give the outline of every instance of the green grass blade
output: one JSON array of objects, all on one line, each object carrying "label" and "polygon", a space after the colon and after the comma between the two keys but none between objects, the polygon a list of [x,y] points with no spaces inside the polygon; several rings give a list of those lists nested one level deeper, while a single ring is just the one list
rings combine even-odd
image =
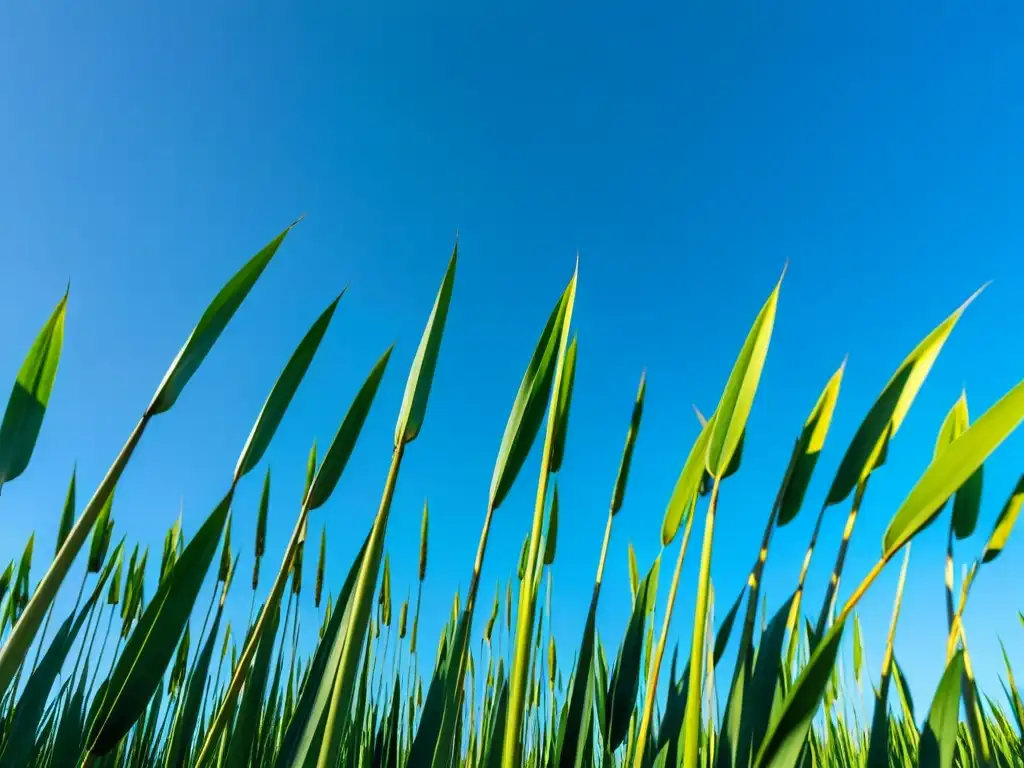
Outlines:
[{"label": "green grass blade", "polygon": [[62,349],[67,299],[66,292],[33,343],[17,375],[0,427],[0,487],[20,476],[28,466],[40,431],[54,383]]},{"label": "green grass blade", "polygon": [[963,652],[959,650],[949,662],[937,688],[921,738],[918,762],[919,768],[952,768],[958,730],[957,726],[960,707],[961,683],[964,667]]},{"label": "green grass blade", "polygon": [[995,559],[1003,550],[1016,522],[1024,502],[1024,475],[1020,476],[1012,493],[1003,506],[997,519],[996,523],[982,554],[982,562],[987,563]]},{"label": "green grass blade", "polygon": [[795,768],[801,756],[815,714],[819,708],[838,656],[844,623],[840,621],[833,625],[816,647],[807,664],[787,692],[785,697],[770,721],[768,729],[758,751],[754,764],[755,768]]},{"label": "green grass blade", "polygon": [[337,668],[340,661],[342,648],[352,613],[351,597],[369,541],[367,536],[349,571],[338,597],[337,603],[311,662],[307,681],[295,705],[294,713],[286,727],[276,762],[276,768],[298,768],[315,761],[325,722]]},{"label": "green grass blade", "polygon": [[644,372],[641,377],[633,408],[629,427],[614,487],[611,505],[611,514],[616,515],[620,510],[623,503],[635,445],[639,430],[643,412],[646,390],[646,373]]},{"label": "green grass blade", "polygon": [[744,432],[766,357],[772,333],[781,282],[781,278],[759,313],[743,345],[724,389],[713,419],[713,427],[708,446],[706,465],[708,472],[713,476],[721,476],[730,465]]},{"label": "green grass blade", "polygon": [[390,357],[393,347],[389,347],[373,368],[351,404],[309,487],[305,503],[307,510],[312,511],[323,505],[333,492],[343,472],[352,453],[375,397]]},{"label": "green grass blade", "polygon": [[830,427],[845,368],[845,360],[828,382],[820,395],[805,424],[800,436],[797,449],[792,459],[793,463],[780,502],[777,523],[780,527],[794,520],[801,507],[814,470]]},{"label": "green grass blade", "polygon": [[458,245],[456,241],[448,266],[410,370],[395,432],[395,446],[409,443],[417,437],[422,427],[452,294],[457,263]]},{"label": "green grass blade", "polygon": [[888,442],[898,430],[946,341],[963,312],[985,286],[983,286],[920,342],[901,364],[869,411],[848,447],[826,498],[826,505],[833,505],[841,502],[883,461]]},{"label": "green grass blade", "polygon": [[315,355],[331,321],[338,303],[344,294],[338,295],[320,315],[304,336],[275,383],[258,416],[237,463],[234,475],[235,482],[256,466],[262,458]]},{"label": "green grass blade", "polygon": [[263,697],[266,686],[280,615],[279,604],[271,613],[267,630],[261,636],[253,665],[250,671],[236,716],[232,737],[224,764],[225,768],[243,768],[255,764],[253,757],[256,745],[258,720]]},{"label": "green grass blade", "polygon": [[178,723],[168,749],[168,754],[165,764],[167,768],[181,768],[188,763],[189,752],[199,724],[200,709],[207,683],[207,677],[223,614],[223,604],[218,609],[211,629],[192,669],[189,673]]},{"label": "green grass blade", "polygon": [[883,538],[883,551],[888,557],[930,523],[945,502],[977,469],[1024,418],[1024,382],[1020,382],[1003,397],[929,465],[891,521]]},{"label": "green grass blade", "polygon": [[119,544],[106,565],[89,598],[76,617],[74,612],[68,615],[44,654],[39,664],[30,676],[15,708],[10,727],[10,736],[0,756],[0,766],[19,766],[25,764],[32,752],[35,742],[35,738],[49,693],[78,635],[101,595],[123,545]]},{"label": "green grass blade", "polygon": [[568,424],[575,379],[576,370],[578,334],[574,334],[573,338],[569,345],[563,366],[556,413],[555,427],[552,443],[550,466],[550,471],[555,474],[560,470],[563,463]]},{"label": "green grass blade", "polygon": [[703,427],[692,447],[676,483],[663,520],[661,537],[662,545],[666,546],[673,541],[680,527],[692,512],[694,500],[698,493],[705,468],[706,454],[714,426],[716,415],[711,418]]},{"label": "green grass blade", "polygon": [[163,413],[171,408],[188,382],[198,369],[219,337],[265,269],[287,235],[297,222],[295,222],[277,236],[246,263],[219,292],[207,308],[165,375],[148,410],[147,415]]},{"label": "green grass blade", "polygon": [[105,754],[115,747],[145,710],[174,654],[204,580],[217,551],[232,499],[230,492],[217,506],[184,550],[171,572],[157,591],[128,640],[109,677],[106,695],[94,705],[94,710],[90,717],[90,733],[87,740],[89,753],[97,756]]},{"label": "green grass blade", "polygon": [[528,455],[543,422],[546,405],[551,391],[570,292],[575,286],[574,280],[560,298],[550,315],[536,346],[519,388],[504,432],[492,478],[489,496],[489,508],[497,509],[511,488]]}]

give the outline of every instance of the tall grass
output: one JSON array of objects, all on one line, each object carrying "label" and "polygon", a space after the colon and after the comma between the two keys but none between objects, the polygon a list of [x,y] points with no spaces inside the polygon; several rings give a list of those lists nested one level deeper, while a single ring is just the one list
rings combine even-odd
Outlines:
[{"label": "tall grass", "polygon": [[[847,553],[872,475],[900,445],[894,437],[971,298],[923,338],[898,367],[850,440],[819,511],[798,579],[782,602],[771,604],[761,587],[773,542],[800,512],[827,441],[847,363],[830,377],[803,425],[794,424],[789,461],[773,498],[763,500],[764,533],[744,582],[725,586],[727,601],[718,605],[710,576],[720,521],[730,519],[752,410],[780,306],[782,280],[773,288],[743,341],[714,412],[701,422],[666,507],[660,534],[664,554],[674,562],[665,601],[657,600],[662,556],[644,572],[628,546],[633,607],[625,626],[596,626],[607,560],[621,550],[613,535],[617,516],[629,513],[627,486],[644,416],[647,381],[643,373],[630,412],[623,401],[624,447],[603,529],[591,540],[559,541],[559,471],[571,452],[569,429],[579,347],[572,325],[578,272],[558,297],[529,359],[500,441],[467,591],[456,594],[439,638],[420,636],[422,595],[428,585],[429,511],[391,509],[404,458],[423,428],[441,430],[426,418],[433,377],[454,375],[443,364],[442,340],[454,292],[458,250],[455,246],[409,372],[378,511],[342,583],[325,581],[329,531],[322,521],[313,586],[301,589],[310,515],[330,500],[352,454],[391,358],[390,348],[368,373],[322,458],[313,444],[292,535],[277,552],[267,538],[271,469],[265,466],[258,509],[234,509],[235,488],[260,464],[330,325],[341,294],[318,316],[284,366],[255,419],[221,501],[189,539],[178,520],[168,522],[156,584],[146,584],[149,545],[116,536],[114,489],[151,420],[171,409],[283,242],[290,227],[248,261],[215,297],[182,348],[100,486],[76,517],[77,473],[72,473],[64,508],[53,512],[57,548],[41,579],[33,581],[34,535],[0,574],[0,766],[208,766],[478,768],[811,768],[815,766],[1024,766],[1024,707],[1006,651],[1002,696],[989,695],[976,684],[964,611],[974,586],[1005,547],[1024,502],[1024,474],[1008,495],[986,543],[956,584],[956,546],[978,527],[984,462],[1024,417],[1024,381],[971,423],[963,392],[940,425],[930,464],[892,515],[878,558],[846,594]],[[948,527],[944,581],[947,621],[945,671],[927,707],[911,695],[898,660],[897,628],[913,538],[938,520]],[[18,480],[30,462],[57,375],[68,296],[66,292],[28,350],[0,426],[0,486]],[[881,572],[901,552],[903,559],[869,721],[842,671],[849,653],[857,689],[862,691],[866,651],[856,609]],[[570,547],[574,565],[592,548],[597,571],[582,635],[554,638],[552,585]],[[519,565],[476,616],[491,527],[496,513],[518,519],[524,539]],[[816,614],[804,613],[810,561],[829,543],[820,540],[823,517],[852,497],[831,574]],[[421,534],[415,585],[393,583],[386,537],[392,515],[413,526],[419,513]],[[684,559],[693,533],[700,539],[695,611],[688,623],[675,615]],[[503,504],[534,449],[541,453],[532,516]],[[253,558],[231,538],[232,515],[256,515]],[[233,629],[223,616],[227,599],[249,601],[247,626]],[[84,552],[88,567],[80,585],[66,583],[69,569]],[[61,589],[78,594],[72,611],[53,615]],[[320,626],[302,627],[299,618],[301,602],[311,602]],[[437,641],[434,668],[421,665],[421,643]],[[730,643],[737,658],[731,671],[718,668]],[[300,654],[300,638],[316,636],[311,655]],[[281,563],[270,577],[263,561],[268,555]],[[208,599],[200,598],[208,577],[216,581]],[[236,587],[239,564],[252,576]]]}]

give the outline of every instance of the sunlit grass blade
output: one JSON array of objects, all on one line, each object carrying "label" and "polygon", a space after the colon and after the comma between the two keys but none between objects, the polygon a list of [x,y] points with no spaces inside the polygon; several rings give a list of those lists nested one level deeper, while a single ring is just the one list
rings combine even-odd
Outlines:
[{"label": "sunlit grass blade", "polygon": [[1006,544],[1024,503],[1024,473],[1018,480],[1011,494],[1004,504],[997,519],[993,530],[985,546],[982,556],[982,562],[987,563],[999,556]]},{"label": "sunlit grass blade", "polygon": [[921,737],[918,764],[919,768],[952,768],[957,735],[957,724],[960,708],[961,682],[964,669],[963,652],[959,651],[949,662],[937,688]]},{"label": "sunlit grass blade", "polygon": [[574,334],[568,348],[563,366],[559,388],[559,401],[557,405],[557,416],[555,422],[555,431],[552,441],[552,447],[550,465],[550,471],[555,474],[560,470],[563,462],[570,410],[575,381],[578,339],[578,334]]},{"label": "sunlit grass blade", "polygon": [[745,430],[748,417],[751,410],[772,335],[781,279],[778,283],[755,320],[740,352],[724,389],[712,422],[713,426],[707,450],[707,470],[713,476],[720,476],[730,464]]},{"label": "sunlit grass blade", "polygon": [[0,427],[0,487],[20,476],[27,467],[35,447],[52,391],[62,350],[67,299],[67,291],[35,339],[17,375]]},{"label": "sunlit grass blade", "polygon": [[[544,334],[557,327],[551,344],[545,344],[543,336],[525,377],[509,420],[509,427],[516,425],[510,439],[508,426],[502,444],[495,476],[497,483],[492,482],[491,509],[495,507],[494,499],[504,496],[495,489],[509,488],[524,460],[537,429],[529,426],[522,430],[522,424],[534,421],[538,429],[551,383],[550,404],[530,536],[529,561],[525,577],[520,584],[517,621],[510,678],[508,716],[502,760],[502,768],[518,768],[523,754],[522,731],[525,714],[537,593],[535,580],[540,556],[541,534],[550,468],[550,459],[557,422],[561,380],[578,279],[578,263],[570,282],[550,318]],[[543,361],[552,356],[554,360],[553,366]],[[532,382],[529,392],[523,392],[528,382]],[[550,374],[543,374],[544,368],[550,368]],[[528,413],[536,412],[536,417],[523,414]],[[517,424],[517,412],[522,421]]]},{"label": "sunlit grass blade", "polygon": [[781,527],[792,521],[800,510],[813,473],[830,427],[845,368],[845,361],[829,380],[819,397],[805,424],[798,441],[798,446],[779,506],[777,524]]},{"label": "sunlit grass blade", "polygon": [[1018,425],[1024,417],[1024,381],[1007,393],[943,452],[941,456],[931,463],[895,514],[883,537],[883,553],[889,556],[930,523],[945,502],[982,464],[995,449]]},{"label": "sunlit grass blade", "polygon": [[826,505],[841,503],[881,462],[888,442],[898,430],[946,341],[965,309],[984,288],[984,285],[920,342],[895,372],[865,417],[845,453],[827,496]]},{"label": "sunlit grass blade", "polygon": [[174,403],[188,381],[196,371],[267,265],[287,233],[286,229],[241,269],[220,291],[209,306],[169,369],[160,385],[154,398],[68,535],[66,540],[36,589],[0,652],[0,697],[6,691],[34,640],[37,632],[66,575],[124,470],[152,416],[167,411]]}]

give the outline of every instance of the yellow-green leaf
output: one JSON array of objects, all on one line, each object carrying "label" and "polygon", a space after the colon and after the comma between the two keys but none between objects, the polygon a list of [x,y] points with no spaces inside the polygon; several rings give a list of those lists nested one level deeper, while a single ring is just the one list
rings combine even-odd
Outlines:
[{"label": "yellow-green leaf", "polygon": [[492,478],[489,497],[489,507],[494,510],[501,504],[512,486],[527,457],[542,423],[548,398],[551,391],[566,313],[574,300],[577,277],[576,272],[554,308],[538,341],[520,386],[504,432]]},{"label": "yellow-green leaf", "polygon": [[959,650],[949,662],[937,688],[921,738],[918,765],[922,768],[952,768],[958,733],[958,721],[960,709],[961,684],[964,667],[963,651]]},{"label": "yellow-green leaf", "polygon": [[53,386],[62,349],[67,298],[66,292],[35,339],[17,375],[0,427],[0,486],[17,478],[27,467],[36,444]]},{"label": "yellow-green leaf", "polygon": [[423,422],[451,298],[457,262],[458,246],[456,242],[444,277],[414,359],[409,375],[395,433],[395,445],[412,442],[418,435]]},{"label": "yellow-green leaf", "polygon": [[663,520],[662,533],[662,544],[666,546],[673,540],[682,522],[691,513],[698,493],[705,468],[705,459],[717,413],[704,426],[693,445],[676,483]]},{"label": "yellow-green leaf", "polygon": [[819,397],[806,422],[800,436],[797,449],[792,458],[793,465],[789,473],[779,506],[778,525],[784,526],[795,518],[801,507],[815,467],[830,427],[845,368],[845,361],[829,380]]},{"label": "yellow-green leaf", "polygon": [[873,470],[884,462],[888,442],[897,432],[943,346],[963,312],[981,291],[984,285],[920,342],[895,372],[865,417],[846,451],[826,499],[827,506],[842,502],[858,484],[867,478]]},{"label": "yellow-green leaf", "polygon": [[995,526],[982,554],[982,562],[987,563],[996,558],[1002,551],[1016,522],[1024,502],[1024,475],[1020,476],[1012,493],[1005,503],[997,519]]},{"label": "yellow-green leaf", "polygon": [[563,365],[560,385],[558,389],[558,403],[556,408],[549,466],[550,472],[557,473],[562,466],[572,397],[573,393],[576,369],[578,338],[578,334],[574,334],[573,338],[568,347]]},{"label": "yellow-green leaf", "polygon": [[889,556],[930,523],[947,499],[968,479],[996,448],[1019,424],[1024,417],[1024,381],[1007,393],[945,450],[940,457],[931,463],[900,507],[886,530],[883,540],[883,552]]},{"label": "yellow-green leaf", "polygon": [[712,422],[713,428],[707,448],[707,470],[713,476],[721,476],[729,466],[745,429],[767,353],[773,329],[778,297],[782,279],[781,277],[775,288],[762,308],[749,332],[724,389]]}]

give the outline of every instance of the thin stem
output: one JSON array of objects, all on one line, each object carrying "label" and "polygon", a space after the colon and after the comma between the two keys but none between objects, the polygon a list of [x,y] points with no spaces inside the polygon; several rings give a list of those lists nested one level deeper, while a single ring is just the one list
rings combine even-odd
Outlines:
[{"label": "thin stem", "polygon": [[639,729],[636,754],[633,765],[639,768],[642,764],[656,697],[658,679],[667,641],[667,637],[673,613],[680,576],[692,528],[695,510],[692,509],[687,518],[667,601],[666,610],[656,650],[647,676],[644,707]]},{"label": "thin stem", "polygon": [[686,711],[684,719],[683,755],[682,768],[697,768],[701,722],[701,690],[704,634],[707,609],[714,527],[720,483],[720,479],[717,475],[714,480],[706,514],[694,623],[690,665],[690,678],[695,684],[688,686]]},{"label": "thin stem", "polygon": [[838,587],[856,520],[862,503],[867,484],[867,477],[857,485],[852,505],[845,526],[841,543],[819,615],[816,627],[815,633],[818,638],[822,637],[829,617],[833,609],[833,604],[837,597]]}]

